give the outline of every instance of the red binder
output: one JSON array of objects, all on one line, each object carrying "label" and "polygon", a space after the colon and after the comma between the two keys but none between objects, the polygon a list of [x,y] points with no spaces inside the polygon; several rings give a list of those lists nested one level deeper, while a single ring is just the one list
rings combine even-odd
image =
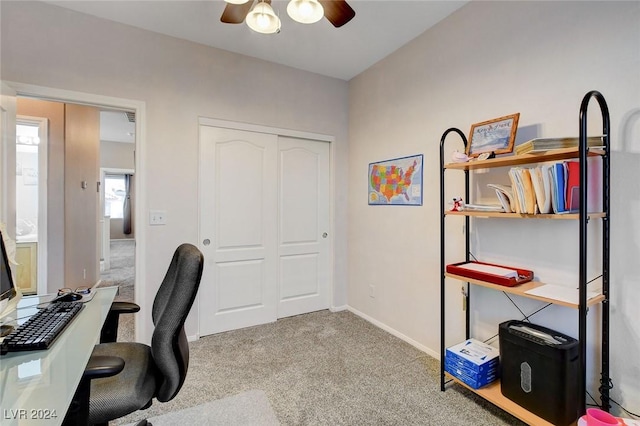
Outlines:
[{"label": "red binder", "polygon": [[569,211],[579,211],[579,200],[580,194],[579,190],[580,182],[580,163],[577,161],[566,161],[566,171],[567,181],[566,185],[565,208]]},{"label": "red binder", "polygon": [[[533,272],[529,270],[502,265],[480,262],[475,262],[462,262],[451,264],[446,266],[446,272],[464,277],[471,278],[503,286],[511,287],[533,280]],[[484,272],[471,270],[460,266],[467,264],[475,264],[492,266],[509,269],[513,270],[517,272],[517,277],[507,277]]]}]

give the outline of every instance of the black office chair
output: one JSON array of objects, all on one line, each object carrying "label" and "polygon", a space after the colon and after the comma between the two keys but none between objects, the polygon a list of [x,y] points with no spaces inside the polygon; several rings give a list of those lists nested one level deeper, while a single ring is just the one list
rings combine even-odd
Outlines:
[{"label": "black office chair", "polygon": [[96,345],[64,424],[105,424],[109,421],[150,406],[154,397],[161,402],[166,402],[174,398],[184,383],[188,367],[189,351],[184,327],[184,323],[196,296],[203,270],[203,254],[192,244],[183,244],[177,248],[165,277],[154,299],[152,317],[155,326],[150,347],[140,343],[119,342],[103,343]]}]

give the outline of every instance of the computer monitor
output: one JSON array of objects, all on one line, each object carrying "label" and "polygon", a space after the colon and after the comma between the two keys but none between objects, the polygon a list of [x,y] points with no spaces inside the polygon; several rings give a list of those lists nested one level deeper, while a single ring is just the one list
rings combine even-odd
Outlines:
[{"label": "computer monitor", "polygon": [[[12,274],[2,232],[0,232],[0,324],[7,321],[4,318],[14,311],[21,296],[21,292],[15,287]],[[9,325],[2,324],[0,330],[0,336],[4,335],[10,332],[14,328]]]}]

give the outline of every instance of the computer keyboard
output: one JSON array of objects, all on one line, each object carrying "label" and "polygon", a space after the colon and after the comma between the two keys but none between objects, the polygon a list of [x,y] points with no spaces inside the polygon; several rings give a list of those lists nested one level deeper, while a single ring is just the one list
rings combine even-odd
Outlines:
[{"label": "computer keyboard", "polygon": [[48,349],[62,332],[71,322],[84,306],[82,303],[66,302],[58,302],[51,304],[45,308],[37,312],[24,323],[16,328],[13,332],[6,336],[0,345],[0,353]]}]

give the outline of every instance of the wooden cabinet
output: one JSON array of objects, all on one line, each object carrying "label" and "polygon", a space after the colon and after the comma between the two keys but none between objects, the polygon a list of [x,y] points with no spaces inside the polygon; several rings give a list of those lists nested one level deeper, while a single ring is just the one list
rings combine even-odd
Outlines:
[{"label": "wooden cabinet", "polygon": [[[549,425],[550,423],[530,412],[502,395],[499,381],[477,390],[472,389],[445,372],[446,328],[445,286],[455,283],[466,283],[465,306],[469,306],[470,300],[469,286],[479,286],[574,309],[578,316],[578,336],[580,360],[580,375],[577,393],[579,414],[584,414],[586,407],[586,367],[587,307],[597,304],[602,304],[601,343],[601,384],[600,388],[601,408],[608,411],[609,405],[609,244],[610,223],[609,208],[610,153],[609,112],[603,96],[597,90],[586,94],[582,102],[579,114],[579,144],[577,148],[561,149],[534,154],[507,156],[485,160],[476,160],[471,162],[444,164],[444,146],[448,135],[456,133],[467,147],[467,139],[459,129],[453,128],[447,130],[442,136],[440,144],[440,163],[441,250],[441,390],[445,391],[447,384],[452,381],[465,387],[530,425]],[[579,259],[578,285],[579,289],[578,304],[532,295],[525,292],[544,283],[535,281],[512,287],[504,287],[492,283],[446,273],[446,265],[463,259],[446,260],[446,218],[450,216],[463,216],[465,220],[465,230],[469,229],[470,221],[477,217],[499,220],[507,219],[536,220],[539,226],[545,226],[545,220],[578,221],[579,233],[575,246]],[[576,158],[580,161],[580,209],[578,213],[564,214],[537,214],[501,213],[470,211],[448,211],[445,202],[445,170],[464,171],[465,201],[470,200],[470,172],[475,170],[515,166]],[[589,258],[587,251],[587,227],[590,220],[602,220],[602,245],[601,264],[602,293],[587,299],[587,263]],[[587,213],[587,160],[589,156],[602,156],[602,212]],[[603,149],[587,148],[587,109],[591,98],[596,98],[602,112],[603,134]],[[465,232],[465,261],[471,261],[471,245],[469,233]],[[470,314],[466,309],[466,338],[470,337]]]},{"label": "wooden cabinet", "polygon": [[37,242],[18,242],[16,245],[16,261],[18,265],[16,268],[16,285],[24,295],[36,294],[37,290]]}]

